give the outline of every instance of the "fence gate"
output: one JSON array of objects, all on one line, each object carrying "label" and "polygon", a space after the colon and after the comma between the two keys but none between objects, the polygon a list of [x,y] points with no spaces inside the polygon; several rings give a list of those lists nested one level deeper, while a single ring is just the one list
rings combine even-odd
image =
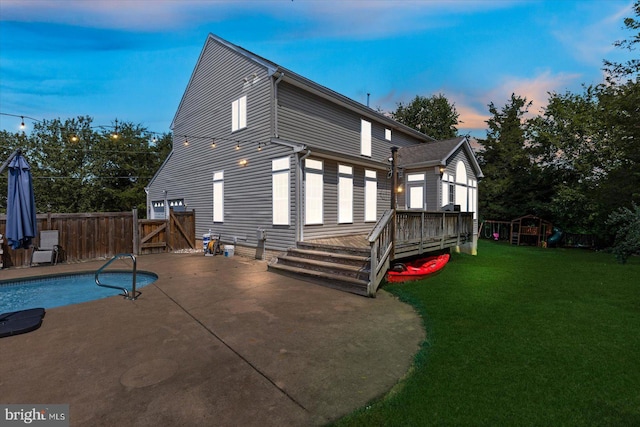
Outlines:
[{"label": "fence gate", "polygon": [[159,253],[184,249],[196,249],[195,236],[195,212],[174,212],[172,208],[169,213],[169,219],[157,220],[138,220],[138,236],[133,240],[139,242],[134,252],[141,254]]}]

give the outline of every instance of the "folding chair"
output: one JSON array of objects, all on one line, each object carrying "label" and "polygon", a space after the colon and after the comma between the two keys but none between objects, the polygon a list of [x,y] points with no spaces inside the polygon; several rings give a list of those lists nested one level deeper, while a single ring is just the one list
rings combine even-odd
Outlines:
[{"label": "folding chair", "polygon": [[59,234],[58,230],[40,231],[40,246],[34,246],[31,259],[31,264],[36,263],[50,263],[54,265],[57,263],[59,251]]}]

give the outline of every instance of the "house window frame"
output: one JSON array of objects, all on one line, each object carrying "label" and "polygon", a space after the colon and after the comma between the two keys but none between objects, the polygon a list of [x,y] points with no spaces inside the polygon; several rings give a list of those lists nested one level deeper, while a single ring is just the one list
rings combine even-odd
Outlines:
[{"label": "house window frame", "polygon": [[[305,225],[322,225],[324,221],[324,165],[322,160],[310,159],[305,159]],[[319,197],[311,199],[310,196],[312,189],[314,195],[319,193]],[[315,184],[316,188],[312,188]]]},{"label": "house window frame", "polygon": [[365,181],[364,196],[365,200],[364,221],[367,222],[377,222],[377,173],[375,170],[371,170],[365,169]]},{"label": "house window frame", "polygon": [[[407,203],[407,209],[413,209],[422,210],[426,209],[425,200],[426,202],[425,192],[426,184],[425,177],[426,175],[423,171],[418,173],[406,173],[407,190],[407,194],[408,198]],[[421,202],[419,207],[414,207],[414,199],[418,199],[418,194]],[[420,192],[417,191],[419,188]]]},{"label": "house window frame", "polygon": [[353,166],[338,164],[338,224],[353,224]]},{"label": "house window frame", "polygon": [[214,171],[212,181],[212,223],[224,223],[224,170]]},{"label": "house window frame", "polygon": [[232,102],[231,111],[232,109],[231,130],[232,132],[236,132],[246,128],[247,126],[247,95],[243,95]]},{"label": "house window frame", "polygon": [[366,120],[361,119],[361,155],[368,157],[372,157],[372,123]]},{"label": "house window frame", "polygon": [[[290,157],[285,157],[272,160],[272,224],[285,226],[290,225]],[[284,188],[287,190],[283,192],[276,190],[282,190],[283,183],[279,182],[285,177]],[[285,196],[281,197],[283,193]]]}]

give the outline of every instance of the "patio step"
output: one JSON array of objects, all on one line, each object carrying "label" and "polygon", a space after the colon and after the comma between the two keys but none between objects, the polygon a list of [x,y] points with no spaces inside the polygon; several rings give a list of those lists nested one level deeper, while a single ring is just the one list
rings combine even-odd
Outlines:
[{"label": "patio step", "polygon": [[285,253],[272,260],[267,267],[271,271],[297,277],[301,279],[325,286],[361,295],[368,296],[368,285],[370,265],[369,251],[361,248],[353,248],[303,243],[298,243],[298,247],[291,248]]}]

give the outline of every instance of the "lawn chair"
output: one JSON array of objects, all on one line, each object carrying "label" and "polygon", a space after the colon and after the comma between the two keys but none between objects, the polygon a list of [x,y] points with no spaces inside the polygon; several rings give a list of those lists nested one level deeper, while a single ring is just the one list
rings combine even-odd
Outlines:
[{"label": "lawn chair", "polygon": [[36,263],[50,263],[54,265],[57,263],[60,246],[58,245],[59,241],[59,234],[58,230],[40,231],[40,246],[34,246],[31,259],[31,264]]}]

